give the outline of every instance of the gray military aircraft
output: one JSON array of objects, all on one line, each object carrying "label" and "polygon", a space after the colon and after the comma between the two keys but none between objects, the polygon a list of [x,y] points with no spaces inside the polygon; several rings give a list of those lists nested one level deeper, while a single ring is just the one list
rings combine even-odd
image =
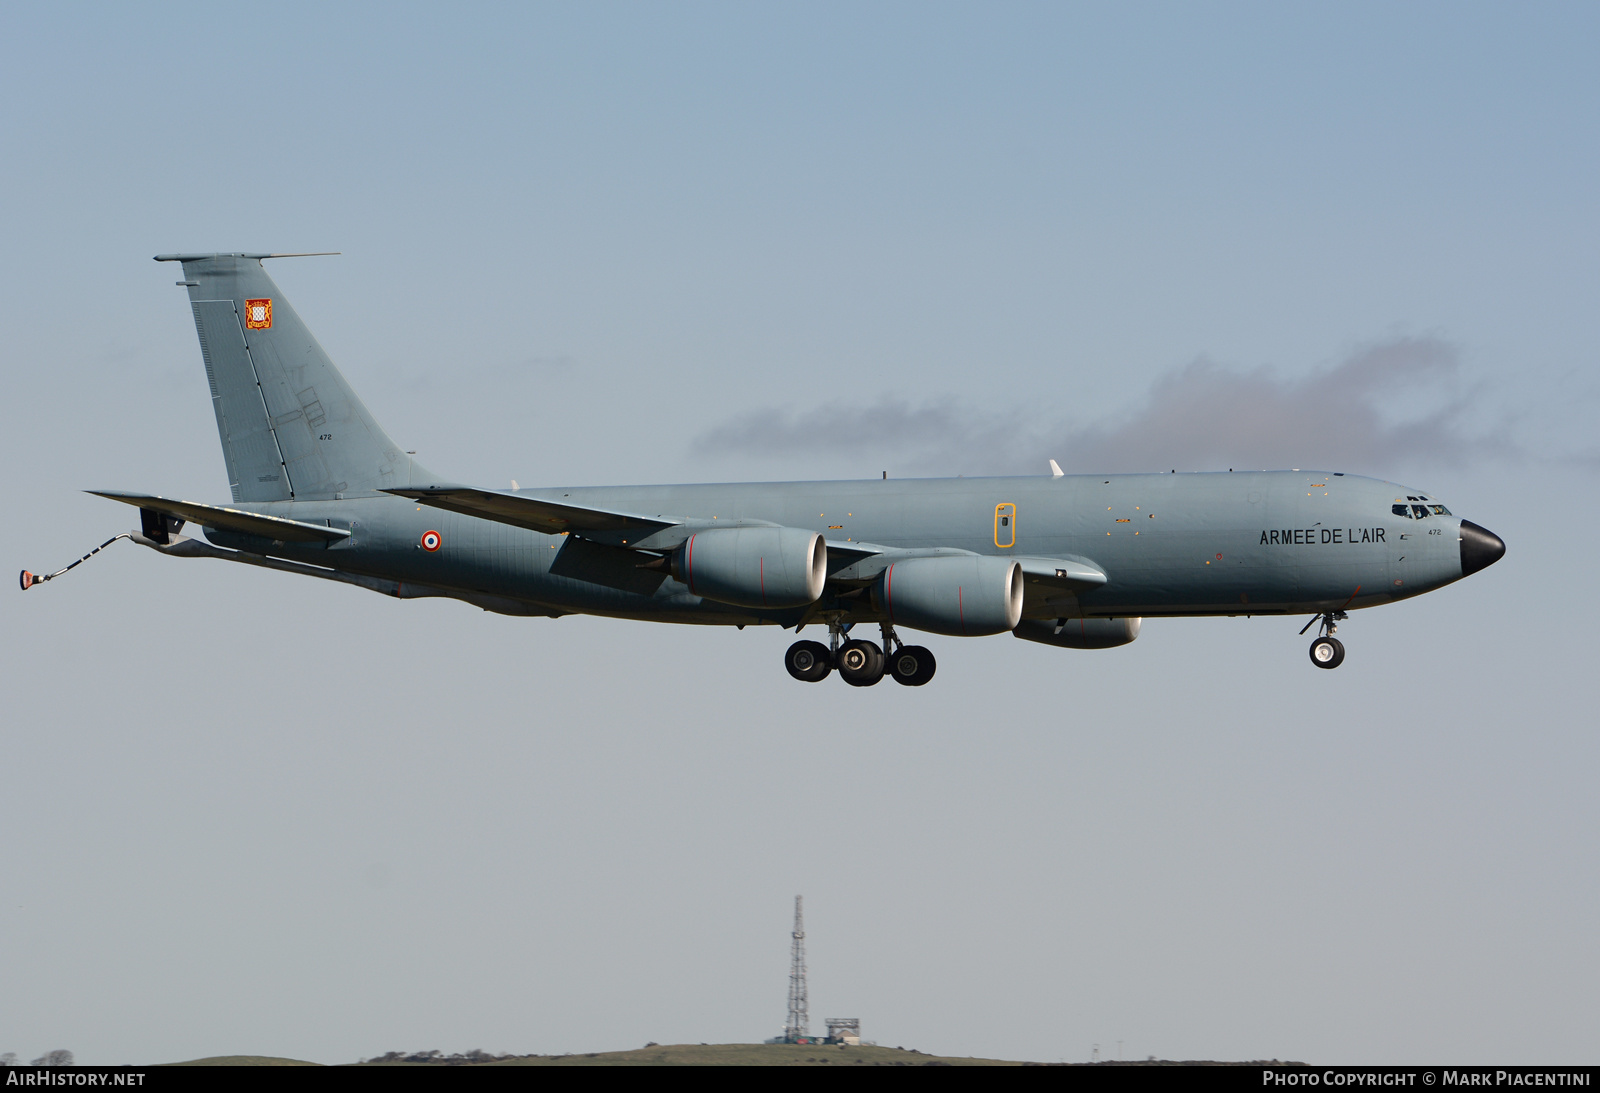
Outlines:
[{"label": "gray military aircraft", "polygon": [[[182,263],[233,496],[229,506],[117,491],[92,491],[140,509],[140,529],[125,536],[171,557],[217,558],[353,584],[402,599],[444,596],[508,615],[557,617],[571,612],[676,623],[826,628],[829,643],[801,639],[788,648],[784,663],[794,678],[815,683],[835,671],[851,686],[873,686],[887,674],[911,687],[932,679],[937,661],[926,647],[901,644],[898,628],[956,637],[1002,634],[1071,649],[1104,649],[1135,641],[1145,617],[1310,614],[1320,628],[1309,655],[1318,668],[1335,669],[1346,655],[1334,632],[1349,611],[1417,596],[1477,572],[1504,555],[1505,542],[1416,489],[1340,472],[1064,475],[1052,460],[1049,476],[653,486],[483,489],[442,481],[411,458],[379,426],[265,271],[260,261],[280,254],[159,254],[157,261]],[[879,627],[883,644],[849,636],[862,623]],[[201,526],[207,543],[179,534],[188,522]],[[23,589],[63,572],[39,577],[23,572]]]}]

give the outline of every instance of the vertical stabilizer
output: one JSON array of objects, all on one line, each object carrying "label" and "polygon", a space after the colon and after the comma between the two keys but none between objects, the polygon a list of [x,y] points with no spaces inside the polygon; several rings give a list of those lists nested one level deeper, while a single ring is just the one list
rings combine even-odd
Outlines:
[{"label": "vertical stabilizer", "polygon": [[379,426],[260,264],[264,255],[231,254],[159,255],[157,261],[181,261],[199,338],[234,502],[319,500],[427,483],[432,480]]}]

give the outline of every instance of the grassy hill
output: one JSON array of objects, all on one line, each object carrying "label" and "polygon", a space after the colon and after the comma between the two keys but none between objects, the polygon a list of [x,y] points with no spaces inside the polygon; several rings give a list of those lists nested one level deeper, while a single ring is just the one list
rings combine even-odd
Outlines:
[{"label": "grassy hill", "polygon": [[[873,1046],[847,1047],[812,1045],[767,1044],[682,1044],[678,1045],[657,1045],[634,1050],[550,1056],[537,1055],[510,1057],[473,1065],[504,1066],[574,1066],[771,1065],[775,1066],[954,1065],[1024,1065],[1000,1060],[931,1056],[917,1051]],[[391,1063],[377,1062],[366,1065],[441,1065],[398,1062]]]},{"label": "grassy hill", "polygon": [[244,1055],[233,1055],[201,1058],[167,1065],[184,1066],[318,1066],[323,1064],[279,1057]]},{"label": "grassy hill", "polygon": [[[359,1066],[655,1066],[758,1065],[785,1066],[1023,1066],[1044,1064],[969,1057],[938,1057],[912,1049],[871,1046],[851,1047],[775,1044],[684,1044],[676,1045],[654,1045],[632,1050],[578,1054],[510,1056],[472,1061],[440,1057],[429,1061],[412,1061],[401,1058],[374,1059]],[[198,1066],[311,1066],[320,1064],[278,1057],[236,1055],[203,1058],[169,1065]],[[1233,1064],[1199,1061],[1180,1062],[1151,1060],[1147,1062],[1120,1062],[1080,1063],[1067,1065],[1099,1067],[1195,1065],[1304,1065],[1270,1060],[1248,1064]]]}]

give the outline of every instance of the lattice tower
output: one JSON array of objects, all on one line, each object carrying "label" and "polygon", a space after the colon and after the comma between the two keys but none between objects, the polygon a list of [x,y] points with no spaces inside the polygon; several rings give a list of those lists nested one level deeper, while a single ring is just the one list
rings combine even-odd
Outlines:
[{"label": "lattice tower", "polygon": [[788,997],[788,1016],[783,1039],[792,1043],[809,1037],[807,973],[805,958],[802,897],[797,895],[795,899],[795,915],[792,935],[791,968]]}]

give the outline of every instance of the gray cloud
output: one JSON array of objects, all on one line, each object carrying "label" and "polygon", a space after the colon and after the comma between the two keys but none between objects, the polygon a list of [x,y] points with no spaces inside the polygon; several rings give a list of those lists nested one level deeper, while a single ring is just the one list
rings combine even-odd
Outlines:
[{"label": "gray cloud", "polygon": [[708,430],[694,440],[691,450],[702,455],[747,454],[788,454],[843,448],[876,455],[885,454],[902,463],[915,462],[940,454],[959,459],[962,453],[1002,451],[1009,453],[1017,442],[1015,425],[994,414],[967,410],[951,399],[915,407],[904,400],[886,398],[867,405],[844,403],[826,405],[802,412],[773,408],[746,414]]},{"label": "gray cloud", "polygon": [[1064,436],[1068,457],[1087,471],[1127,466],[1144,469],[1291,466],[1306,465],[1371,470],[1393,465],[1467,461],[1514,452],[1503,426],[1485,433],[1471,423],[1482,409],[1482,388],[1460,386],[1458,353],[1451,344],[1434,338],[1403,338],[1363,347],[1335,366],[1295,378],[1282,378],[1270,367],[1241,372],[1202,359],[1157,380],[1143,406],[1124,420],[1096,424]]},{"label": "gray cloud", "polygon": [[966,408],[952,400],[919,405],[888,398],[869,405],[840,404],[801,411],[767,409],[726,422],[701,434],[692,445],[697,455],[786,454],[843,446],[922,473],[992,473],[1035,470],[1048,458],[1056,458],[1067,471],[1095,472],[1312,466],[1374,472],[1422,464],[1454,463],[1520,454],[1504,423],[1486,429],[1476,423],[1490,408],[1481,387],[1461,384],[1458,350],[1441,339],[1406,337],[1361,347],[1336,365],[1290,378],[1271,368],[1236,370],[1203,358],[1157,378],[1144,400],[1129,413],[1080,424],[1043,420],[1037,411],[1024,411],[1022,418]]}]

